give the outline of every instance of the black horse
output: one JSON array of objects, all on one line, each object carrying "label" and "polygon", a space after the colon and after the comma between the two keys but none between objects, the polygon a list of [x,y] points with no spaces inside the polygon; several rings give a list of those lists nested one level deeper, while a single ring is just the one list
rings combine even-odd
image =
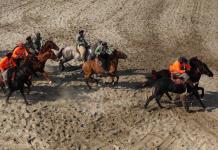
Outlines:
[{"label": "black horse", "polygon": [[[197,86],[199,85],[199,82],[202,74],[204,74],[210,77],[213,77],[213,72],[209,69],[207,65],[201,61],[196,57],[193,57],[189,60],[190,62],[191,67],[201,67],[197,69],[199,70],[198,71],[192,72],[190,72],[191,76],[190,76],[192,81],[194,84],[197,90],[201,90],[201,98],[205,97],[204,96],[204,89],[205,88]],[[159,71],[152,70],[152,79],[154,83],[159,79],[163,77],[170,78],[171,76],[171,74],[168,69],[164,69]],[[169,98],[170,100],[172,99],[167,92],[166,94]],[[144,87],[148,84],[144,83],[143,86]],[[201,69],[201,73],[200,71]]]},{"label": "black horse", "polygon": [[177,93],[179,94],[184,93],[187,89],[187,92],[196,97],[203,108],[206,108],[202,102],[199,95],[198,90],[202,90],[202,92],[201,96],[203,96],[204,92],[204,90],[202,87],[198,87],[198,83],[200,79],[203,74],[210,76],[208,77],[213,77],[213,74],[206,64],[201,61],[196,57],[194,57],[190,59],[191,70],[188,73],[190,77],[190,80],[194,83],[196,83],[194,87],[189,87],[191,86],[183,84],[181,85],[176,85],[170,78],[170,74],[168,70],[162,70],[158,72],[156,72],[156,76],[153,77],[156,81],[154,85],[154,92],[148,99],[145,103],[144,107],[146,108],[151,100],[155,98],[158,105],[160,108],[164,107],[160,104],[160,100],[164,93],[165,94],[171,99],[171,98],[168,93],[169,92]]},{"label": "black horse", "polygon": [[32,83],[31,82],[31,77],[33,73],[32,61],[26,60],[24,64],[18,68],[10,68],[8,71],[8,87],[9,89],[6,100],[6,104],[10,103],[9,102],[9,99],[13,92],[17,90],[19,90],[24,100],[27,105],[29,104],[24,93],[24,88],[25,88],[24,84],[27,84],[29,90]]}]

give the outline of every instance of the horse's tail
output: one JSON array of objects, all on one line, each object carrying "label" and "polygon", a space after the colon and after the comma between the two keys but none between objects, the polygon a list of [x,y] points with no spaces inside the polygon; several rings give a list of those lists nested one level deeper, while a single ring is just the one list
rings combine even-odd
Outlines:
[{"label": "horse's tail", "polygon": [[61,48],[59,52],[57,54],[57,58],[60,59],[63,55],[63,53],[62,53],[64,49],[65,48]]}]

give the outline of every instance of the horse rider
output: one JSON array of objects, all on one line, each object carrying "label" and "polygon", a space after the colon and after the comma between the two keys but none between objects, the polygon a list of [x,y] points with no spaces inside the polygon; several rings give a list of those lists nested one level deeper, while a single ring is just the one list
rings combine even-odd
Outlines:
[{"label": "horse rider", "polygon": [[191,86],[193,87],[193,83],[191,82],[190,77],[187,73],[187,71],[190,71],[191,67],[188,62],[188,61],[184,56],[180,56],[174,63],[169,66],[169,71],[170,71],[173,78],[177,78],[181,79],[187,83]]},{"label": "horse rider", "polygon": [[25,45],[24,43],[26,49],[28,49],[32,54],[36,54],[39,52],[35,49],[31,36],[28,36],[26,39]]},{"label": "horse rider", "polygon": [[103,69],[104,69],[105,73],[108,73],[108,65],[109,61],[108,63],[109,59],[108,61],[109,56],[113,53],[114,49],[108,47],[108,46],[107,42],[101,42],[101,44],[99,44],[95,50],[95,54],[97,58],[101,61]]},{"label": "horse rider", "polygon": [[19,66],[20,68],[20,63],[24,58],[28,56],[28,49],[26,49],[24,43],[23,42],[19,42],[17,45],[17,47],[13,50],[12,57],[14,60],[18,68]]},{"label": "horse rider", "polygon": [[14,61],[12,57],[12,53],[10,52],[6,54],[7,55],[3,57],[0,62],[0,69],[3,81],[5,83],[5,87],[7,90],[8,86],[8,69],[10,68],[14,68],[16,67],[16,63]]},{"label": "horse rider", "polygon": [[86,41],[85,36],[84,30],[80,30],[79,33],[76,38],[76,47],[80,54],[84,62],[86,60],[85,56],[86,58],[86,51],[88,50],[89,46],[88,42]]},{"label": "horse rider", "polygon": [[36,32],[38,33],[35,33],[35,35],[32,39],[33,43],[33,45],[36,51],[37,50],[39,53],[41,51],[42,43],[42,38],[40,32]]}]

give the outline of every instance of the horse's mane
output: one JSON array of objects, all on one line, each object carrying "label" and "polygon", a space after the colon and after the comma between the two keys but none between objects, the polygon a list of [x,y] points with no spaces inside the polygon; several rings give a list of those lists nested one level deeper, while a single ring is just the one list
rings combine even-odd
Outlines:
[{"label": "horse's mane", "polygon": [[198,56],[190,58],[189,63],[192,67],[195,66],[201,65],[203,62],[196,57]]}]

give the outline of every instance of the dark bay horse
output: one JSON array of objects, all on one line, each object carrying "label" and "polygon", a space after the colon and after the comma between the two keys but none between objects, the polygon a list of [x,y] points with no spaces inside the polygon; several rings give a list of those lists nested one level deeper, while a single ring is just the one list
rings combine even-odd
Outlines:
[{"label": "dark bay horse", "polygon": [[190,75],[190,79],[192,82],[198,84],[193,87],[187,86],[183,84],[184,85],[177,85],[170,79],[168,71],[164,70],[165,71],[161,71],[162,75],[163,76],[158,76],[161,78],[157,78],[157,80],[154,85],[154,90],[153,94],[149,97],[145,103],[144,107],[147,108],[147,107],[151,100],[155,98],[158,105],[160,108],[164,107],[160,104],[160,100],[164,93],[168,95],[168,92],[172,92],[174,93],[181,94],[187,91],[189,93],[195,96],[201,105],[204,109],[206,108],[200,98],[198,91],[199,90],[198,83],[200,79],[203,74],[207,75],[210,77],[214,76],[213,75],[212,71],[210,70],[206,64],[201,61],[196,57],[194,57],[190,59],[191,70],[187,73]]},{"label": "dark bay horse", "polygon": [[[204,95],[204,89],[203,87],[199,87],[199,82],[202,75],[206,75],[210,77],[213,77],[213,73],[205,63],[201,61],[196,57],[193,57],[189,60],[191,67],[197,68],[197,71],[195,71],[191,70],[190,75],[191,80],[194,84],[197,90],[201,90],[201,97],[205,96]],[[169,78],[171,77],[171,73],[166,69],[165,69],[158,71],[152,70],[152,80],[156,81],[157,80],[163,77]],[[171,98],[171,97],[167,95],[169,98],[170,100]]]},{"label": "dark bay horse", "polygon": [[33,70],[32,62],[27,58],[25,61],[23,65],[22,65],[18,68],[9,68],[8,71],[8,85],[9,91],[6,98],[6,104],[10,103],[9,102],[9,99],[13,92],[17,90],[19,90],[26,104],[29,104],[24,93],[24,84],[28,84],[28,87],[30,87],[31,83],[30,77],[32,76]]},{"label": "dark bay horse", "polygon": [[[95,58],[95,59],[84,62],[82,67],[85,80],[86,83],[89,88],[91,88],[91,87],[88,82],[89,82],[89,79],[92,79],[92,75],[95,74],[102,75],[104,74],[104,70],[98,59],[99,58]],[[121,51],[115,50],[112,55],[109,56],[108,61],[109,62],[108,65],[109,74],[108,74],[111,79],[111,84],[117,84],[119,79],[119,76],[115,73],[117,73],[118,61],[120,59],[126,59],[127,57],[127,55]],[[116,81],[114,81],[114,77],[116,77]],[[98,81],[96,80],[95,80],[96,82]]]}]

